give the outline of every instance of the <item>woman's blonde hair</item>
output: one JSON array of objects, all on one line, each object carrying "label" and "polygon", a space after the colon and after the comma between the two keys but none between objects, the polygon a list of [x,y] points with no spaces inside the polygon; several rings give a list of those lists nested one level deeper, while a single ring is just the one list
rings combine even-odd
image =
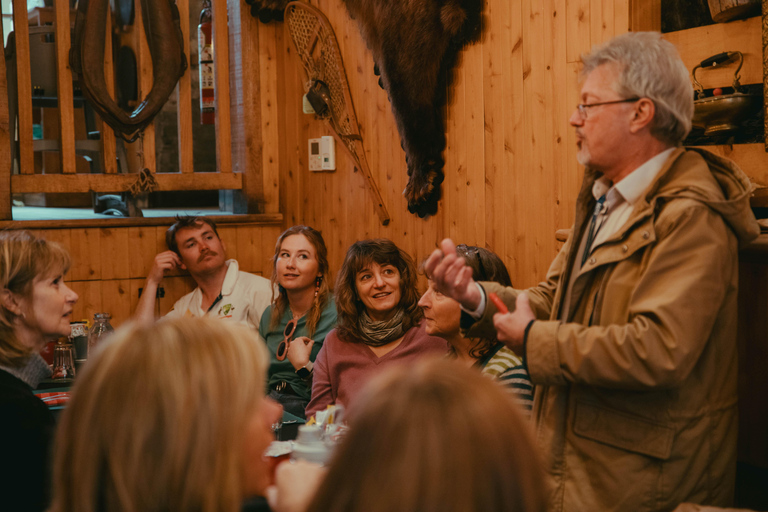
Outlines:
[{"label": "woman's blonde hair", "polygon": [[331,462],[329,470],[308,512],[481,512],[544,511],[546,499],[544,476],[529,428],[509,396],[499,385],[476,372],[453,361],[441,360],[425,360],[413,365],[392,368],[371,381],[357,402],[359,408],[351,410],[350,429]]},{"label": "woman's blonde hair", "polygon": [[[0,235],[0,291],[7,290],[16,295],[27,299],[31,299],[34,282],[54,274],[65,274],[70,266],[70,257],[67,251],[58,244],[35,236],[27,231],[2,231]],[[35,349],[20,342],[15,333],[14,322],[17,316],[0,302],[0,364],[15,367],[22,366]]]},{"label": "woman's blonde hair", "polygon": [[270,320],[270,329],[275,329],[283,315],[289,307],[289,303],[286,291],[278,282],[277,275],[277,263],[283,241],[291,235],[303,235],[315,249],[318,265],[318,272],[322,275],[317,280],[319,284],[318,292],[307,315],[307,336],[312,338],[319,322],[321,315],[332,295],[333,289],[330,269],[327,257],[327,249],[321,232],[311,227],[302,225],[296,225],[284,231],[277,239],[274,255],[272,259],[273,268],[271,281],[274,288],[276,284],[279,292],[274,299]]},{"label": "woman's blonde hair", "polygon": [[54,468],[54,497],[51,512],[180,511],[222,512],[239,510],[242,502],[242,452],[246,427],[263,398],[267,363],[266,349],[250,328],[205,318],[165,319],[151,326],[128,325],[116,331],[79,376],[57,432]]}]

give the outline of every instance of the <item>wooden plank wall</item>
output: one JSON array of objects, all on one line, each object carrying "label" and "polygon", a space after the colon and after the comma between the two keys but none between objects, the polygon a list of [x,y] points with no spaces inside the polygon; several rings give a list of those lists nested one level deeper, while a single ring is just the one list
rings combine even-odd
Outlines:
[{"label": "wooden plank wall", "polygon": [[[112,314],[112,325],[116,327],[129,318],[138,303],[139,293],[151,268],[156,254],[167,249],[165,242],[166,226],[142,226],[138,227],[49,229],[34,230],[33,233],[61,244],[69,250],[72,258],[72,266],[65,279],[69,285],[80,297],[73,314],[74,319],[93,319],[94,313],[103,311]],[[218,224],[218,231],[226,247],[228,258],[237,258],[241,270],[271,277],[269,260],[273,254],[275,241],[282,230],[279,225],[233,224]],[[193,280],[183,272],[177,272],[164,278],[165,297],[157,301],[157,313],[162,315],[169,311],[176,300],[196,287]]]},{"label": "wooden plank wall", "polygon": [[326,14],[336,31],[369,163],[393,220],[387,227],[380,225],[364,187],[363,179],[343,152],[337,150],[337,171],[332,173],[309,173],[307,165],[307,139],[329,134],[321,122],[301,112],[304,77],[284,24],[259,25],[264,160],[274,148],[279,149],[279,207],[287,225],[305,223],[322,230],[328,245],[332,268],[338,268],[350,243],[368,237],[390,237],[420,262],[443,237],[450,236],[457,242],[486,246],[503,256],[516,286],[531,286],[543,277],[557,249],[554,231],[571,226],[575,198],[583,172],[575,162],[574,137],[567,121],[577,101],[579,55],[595,44],[629,29],[631,4],[626,0],[486,0],[482,41],[464,50],[449,97],[443,197],[437,216],[424,221],[408,213],[401,193],[406,184],[406,164],[386,93],[378,87],[371,55],[340,0],[309,0]]}]

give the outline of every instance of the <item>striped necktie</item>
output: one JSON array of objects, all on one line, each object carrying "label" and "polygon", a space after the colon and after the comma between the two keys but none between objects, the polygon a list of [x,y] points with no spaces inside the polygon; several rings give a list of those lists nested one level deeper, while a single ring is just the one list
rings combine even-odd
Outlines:
[{"label": "striped necktie", "polygon": [[599,228],[596,229],[597,221],[603,207],[606,197],[604,194],[596,202],[590,224],[588,234],[583,253],[581,265],[583,266],[587,259],[591,251],[591,247],[594,242],[597,232]]}]

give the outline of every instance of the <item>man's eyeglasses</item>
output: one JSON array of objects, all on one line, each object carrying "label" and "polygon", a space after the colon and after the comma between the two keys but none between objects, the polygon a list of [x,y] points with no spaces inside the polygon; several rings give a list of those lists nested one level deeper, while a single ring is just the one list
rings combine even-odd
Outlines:
[{"label": "man's eyeglasses", "polygon": [[279,362],[285,360],[287,354],[288,344],[292,339],[294,334],[298,319],[292,318],[287,324],[284,330],[284,338],[279,344],[276,350],[276,357]]},{"label": "man's eyeglasses", "polygon": [[576,105],[581,119],[585,121],[588,117],[588,108],[607,105],[626,103],[639,101],[642,98],[636,97],[631,98],[605,102],[601,102],[589,104],[582,104]]}]

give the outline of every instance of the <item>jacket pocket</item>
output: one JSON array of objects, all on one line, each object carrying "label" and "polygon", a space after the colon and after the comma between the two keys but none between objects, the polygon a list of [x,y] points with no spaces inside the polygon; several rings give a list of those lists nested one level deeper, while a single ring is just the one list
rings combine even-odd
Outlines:
[{"label": "jacket pocket", "polygon": [[645,418],[582,401],[577,401],[573,428],[575,434],[581,437],[609,445],[613,447],[663,460],[667,460],[671,454],[674,437],[674,429],[661,423],[649,420]]}]

